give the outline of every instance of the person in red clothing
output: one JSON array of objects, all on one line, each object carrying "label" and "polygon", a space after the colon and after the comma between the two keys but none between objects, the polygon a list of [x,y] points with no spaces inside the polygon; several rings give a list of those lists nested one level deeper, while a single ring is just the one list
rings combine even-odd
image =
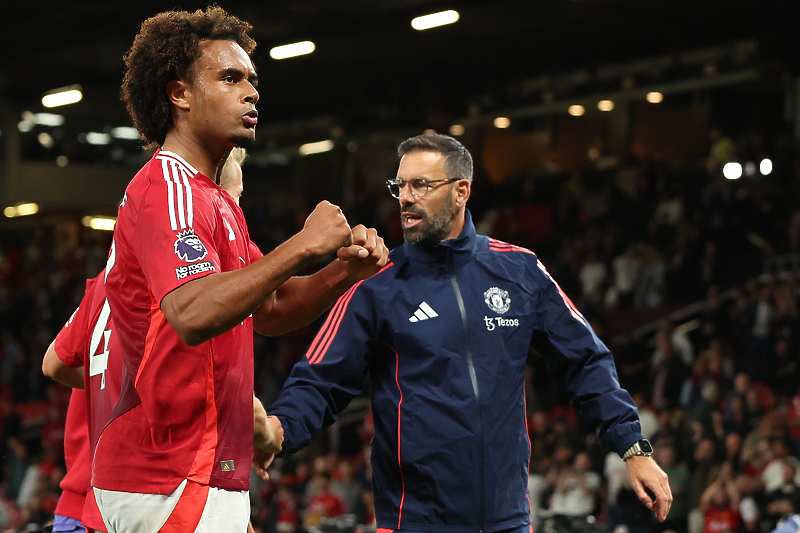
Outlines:
[{"label": "person in red clothing", "polygon": [[[350,226],[339,208],[323,200],[308,217],[302,230],[263,258],[252,246],[241,209],[218,184],[220,171],[232,148],[254,141],[258,116],[257,76],[250,56],[256,44],[248,34],[251,26],[215,6],[194,12],[174,11],[159,14],[145,21],[126,55],[122,97],[140,135],[157,151],[131,181],[120,204],[105,284],[123,357],[123,378],[120,398],[99,439],[93,462],[92,483],[98,505],[110,532],[192,531],[198,529],[245,531],[249,515],[249,467],[253,451],[253,330],[273,336],[303,326],[318,316],[355,283],[375,273],[387,262],[387,251],[374,229]],[[312,276],[292,277],[305,267],[336,252],[338,259]]]},{"label": "person in red clothing", "polygon": [[92,497],[87,497],[90,480],[92,451],[119,395],[122,368],[121,356],[103,285],[104,272],[97,277],[87,281],[87,287],[79,307],[64,326],[48,349],[43,360],[43,373],[74,388],[69,402],[64,443],[67,473],[61,483],[62,493],[56,509],[53,532],[84,531],[84,526],[97,531],[107,531]]},{"label": "person in red clothing", "polygon": [[319,492],[309,500],[304,517],[304,526],[307,530],[311,527],[318,526],[323,518],[331,518],[342,515],[346,513],[345,504],[342,498],[337,493],[330,491],[331,475],[328,471],[322,471],[316,475]]},{"label": "person in red clothing", "polygon": [[732,468],[726,463],[722,467],[716,480],[707,487],[700,498],[700,509],[704,515],[704,533],[735,533],[738,529],[741,518],[739,511],[740,496],[736,485],[731,478]]},{"label": "person in red clothing", "polygon": [[[57,505],[53,531],[58,532],[84,531],[84,527],[97,531],[106,531],[92,491],[86,492],[89,484],[91,457],[101,430],[111,417],[112,409],[119,396],[122,370],[122,359],[103,285],[104,272],[97,277],[87,281],[87,288],[80,304],[46,352],[42,362],[44,374],[73,388],[68,407],[64,442],[67,474],[61,483],[62,494]],[[241,164],[246,156],[245,149],[234,149],[222,171],[221,185],[237,202],[243,190]],[[254,396],[255,440],[253,445],[268,447],[272,440],[267,433],[266,414],[260,402]]]}]

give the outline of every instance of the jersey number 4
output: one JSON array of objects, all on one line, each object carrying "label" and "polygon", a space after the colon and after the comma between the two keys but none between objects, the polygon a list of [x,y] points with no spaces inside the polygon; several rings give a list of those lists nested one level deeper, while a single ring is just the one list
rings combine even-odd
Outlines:
[{"label": "jersey number 4", "polygon": [[[105,299],[100,315],[93,329],[90,344],[90,378],[101,374],[101,389],[105,389],[105,374],[108,364],[109,349],[108,349],[110,337],[112,333],[112,329],[106,329],[110,316],[110,307],[107,299]],[[101,340],[103,341],[102,352],[98,353]]]}]

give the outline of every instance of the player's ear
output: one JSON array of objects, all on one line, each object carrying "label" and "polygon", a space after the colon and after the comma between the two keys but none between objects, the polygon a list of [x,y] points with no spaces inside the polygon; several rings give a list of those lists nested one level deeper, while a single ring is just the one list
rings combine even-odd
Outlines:
[{"label": "player's ear", "polygon": [[180,80],[171,80],[166,87],[166,92],[169,99],[177,108],[185,111],[189,111],[189,95],[191,88],[187,82]]}]

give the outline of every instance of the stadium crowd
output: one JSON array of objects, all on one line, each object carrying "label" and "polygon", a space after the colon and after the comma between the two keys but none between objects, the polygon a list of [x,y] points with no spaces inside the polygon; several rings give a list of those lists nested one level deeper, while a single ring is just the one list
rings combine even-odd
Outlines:
[{"label": "stadium crowd", "polygon": [[[621,384],[630,391],[639,407],[644,434],[653,442],[658,462],[669,475],[675,500],[667,523],[657,524],[629,487],[622,459],[600,448],[592,432],[551,388],[544,359],[532,353],[527,385],[531,463],[529,486],[533,520],[537,530],[576,531],[585,526],[640,533],[672,530],[693,533],[771,531],[782,517],[800,511],[800,279],[795,275],[761,275],[764,258],[800,249],[800,149],[790,138],[776,140],[770,154],[774,171],[733,181],[723,178],[722,165],[729,160],[758,161],[765,156],[759,136],[750,134],[734,141],[720,134],[712,138],[706,160],[676,167],[656,158],[631,156],[621,161],[594,153],[592,168],[576,174],[523,176],[496,185],[477,172],[472,210],[478,232],[533,249],[614,353]],[[63,457],[64,418],[70,390],[42,376],[40,360],[51,340],[81,299],[86,278],[95,276],[104,265],[111,236],[81,227],[77,221],[66,219],[33,229],[0,231],[0,442],[4,455],[0,493],[0,531],[37,531],[52,518],[65,468]],[[267,483],[252,475],[252,518],[256,531],[288,533],[315,530],[347,531],[374,528],[369,460],[371,420],[365,401],[304,452],[275,460]],[[255,336],[256,394],[267,407],[275,399],[293,364],[302,357],[320,321],[276,339]],[[343,207],[349,219],[377,229],[391,247],[403,241],[393,201],[379,182],[374,194],[355,194]],[[272,217],[258,196],[241,200],[255,243],[267,251],[296,230],[297,221]],[[702,301],[678,321],[664,318],[671,312]]]}]

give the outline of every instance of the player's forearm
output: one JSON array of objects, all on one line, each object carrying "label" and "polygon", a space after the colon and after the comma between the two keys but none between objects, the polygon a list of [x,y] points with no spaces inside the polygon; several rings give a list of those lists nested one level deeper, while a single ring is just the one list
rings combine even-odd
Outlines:
[{"label": "player's forearm", "polygon": [[275,336],[303,327],[317,318],[324,312],[357,281],[356,277],[349,276],[343,262],[336,260],[314,275],[290,278],[277,289],[273,298],[268,299],[253,313],[254,329],[262,335]]},{"label": "player's forearm", "polygon": [[42,362],[42,370],[45,375],[72,388],[84,389],[84,384],[83,367],[75,368],[71,368],[65,365],[58,356],[54,348],[55,340],[47,350]]},{"label": "player's forearm", "polygon": [[166,318],[184,342],[190,345],[197,345],[229,330],[252,314],[282,284],[308,264],[320,258],[320,254],[310,247],[302,232],[278,247],[272,252],[249,266],[233,271],[210,275],[187,283],[168,294],[162,299],[161,308]]},{"label": "player's forearm", "polygon": [[253,396],[254,412],[254,440],[253,444],[255,448],[260,448],[267,442],[268,438],[267,413],[261,401],[257,397]]}]

